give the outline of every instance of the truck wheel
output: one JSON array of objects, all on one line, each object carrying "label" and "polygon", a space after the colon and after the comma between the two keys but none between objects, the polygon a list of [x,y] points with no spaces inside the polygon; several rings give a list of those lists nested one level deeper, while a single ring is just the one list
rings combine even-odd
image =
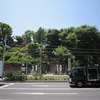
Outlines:
[{"label": "truck wheel", "polygon": [[83,82],[79,81],[77,83],[77,87],[82,87],[83,86]]}]

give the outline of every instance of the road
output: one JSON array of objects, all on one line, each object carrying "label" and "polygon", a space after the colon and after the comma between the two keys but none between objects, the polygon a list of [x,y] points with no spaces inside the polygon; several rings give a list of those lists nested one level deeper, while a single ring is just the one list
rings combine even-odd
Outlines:
[{"label": "road", "polygon": [[0,86],[0,100],[100,100],[100,88],[85,87],[83,88],[70,88],[68,83],[7,83],[6,85]]}]

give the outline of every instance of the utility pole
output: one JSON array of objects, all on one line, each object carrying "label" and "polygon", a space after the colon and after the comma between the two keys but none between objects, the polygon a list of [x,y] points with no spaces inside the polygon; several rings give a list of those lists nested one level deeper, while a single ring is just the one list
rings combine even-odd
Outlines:
[{"label": "utility pole", "polygon": [[4,72],[4,68],[5,56],[6,46],[7,38],[7,34],[4,39],[3,52],[3,63],[2,72]]},{"label": "utility pole", "polygon": [[28,61],[27,54],[28,56],[28,51],[26,51],[26,76],[28,73]]},{"label": "utility pole", "polygon": [[42,31],[41,33],[41,41],[40,54],[40,74],[42,74]]},{"label": "utility pole", "polygon": [[68,71],[72,70],[71,69],[71,58],[68,58]]},{"label": "utility pole", "polygon": [[24,54],[23,52],[23,57],[24,55],[26,59],[24,63],[22,63],[22,67],[23,66],[25,70],[24,70],[27,76],[28,72],[28,52],[27,50]]}]

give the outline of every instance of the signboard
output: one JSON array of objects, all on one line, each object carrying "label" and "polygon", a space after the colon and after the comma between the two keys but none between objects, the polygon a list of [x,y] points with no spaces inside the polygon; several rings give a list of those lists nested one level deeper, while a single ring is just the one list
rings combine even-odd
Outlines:
[{"label": "signboard", "polygon": [[0,61],[0,77],[2,77],[3,73],[3,61]]}]

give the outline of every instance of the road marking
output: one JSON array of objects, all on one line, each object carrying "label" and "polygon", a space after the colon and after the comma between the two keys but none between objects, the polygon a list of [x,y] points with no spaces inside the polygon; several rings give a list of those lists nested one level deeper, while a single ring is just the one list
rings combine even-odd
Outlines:
[{"label": "road marking", "polygon": [[32,95],[44,95],[44,93],[13,93],[16,94],[20,94],[27,95],[25,94]]},{"label": "road marking", "polygon": [[13,94],[17,94],[30,95],[77,95],[79,93],[15,93]]},{"label": "road marking", "polygon": [[11,84],[4,85],[0,87],[0,89],[2,89],[9,86],[13,85],[15,83],[9,83]]},{"label": "road marking", "polygon": [[0,99],[1,100],[13,100],[11,99]]},{"label": "road marking", "polygon": [[[34,85],[36,87],[49,87],[49,85]],[[32,87],[33,85],[29,85]]]}]

